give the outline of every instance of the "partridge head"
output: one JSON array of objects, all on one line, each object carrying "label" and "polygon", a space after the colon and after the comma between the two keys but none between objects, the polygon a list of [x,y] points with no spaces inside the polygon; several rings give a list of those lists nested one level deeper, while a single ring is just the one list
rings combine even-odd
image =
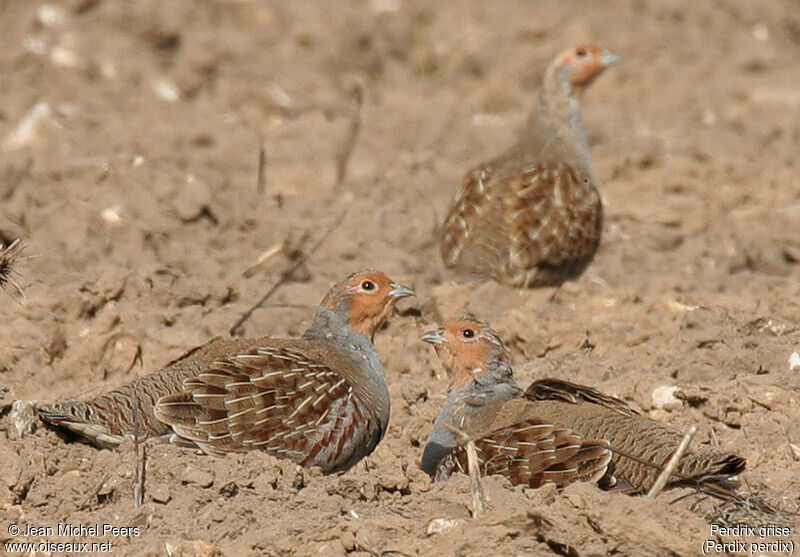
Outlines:
[{"label": "partridge head", "polygon": [[383,324],[398,300],[402,298],[414,295],[413,289],[394,282],[381,272],[373,271],[366,271],[350,275],[330,289],[321,302],[317,316],[324,311],[345,318],[349,328],[367,338],[372,339],[376,331]]},{"label": "partridge head", "polygon": [[560,94],[579,94],[595,80],[605,69],[619,61],[619,57],[615,54],[594,44],[586,44],[570,48],[562,52],[552,60],[547,69],[544,80],[545,86],[549,87],[557,84],[562,90]]},{"label": "partridge head", "polygon": [[480,379],[493,373],[492,379],[499,381],[511,379],[509,358],[501,340],[494,331],[475,319],[467,316],[448,321],[441,327],[422,335],[421,340],[433,345],[448,376],[451,390],[461,389],[474,379]]},{"label": "partridge head", "polygon": [[175,442],[197,446],[207,453],[218,454],[256,449],[309,466],[319,466],[325,473],[347,470],[376,447],[388,425],[390,405],[383,367],[371,339],[399,299],[412,295],[413,291],[375,270],[352,274],[332,287],[320,304],[310,326],[300,339],[218,339],[191,351],[163,369],[89,401],[72,401],[41,406],[39,412],[46,421],[67,427],[101,445],[114,446],[137,427],[141,435],[171,435]]}]

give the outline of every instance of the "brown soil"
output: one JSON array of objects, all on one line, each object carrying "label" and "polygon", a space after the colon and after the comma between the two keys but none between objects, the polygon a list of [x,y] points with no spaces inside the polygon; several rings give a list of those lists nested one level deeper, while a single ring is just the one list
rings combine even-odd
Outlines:
[{"label": "brown soil", "polygon": [[[17,268],[28,299],[22,306],[0,291],[0,382],[8,440],[0,445],[0,541],[9,541],[8,524],[138,526],[140,536],[34,537],[30,541],[111,541],[116,554],[419,555],[696,555],[711,534],[707,519],[714,505],[668,492],[654,500],[604,493],[587,484],[562,491],[515,489],[499,478],[486,478],[489,510],[472,521],[467,477],[434,485],[417,469],[422,447],[446,386],[431,350],[417,339],[435,323],[465,308],[493,324],[512,348],[521,384],[546,374],[597,386],[680,428],[699,427],[694,445],[715,443],[748,458],[742,486],[791,511],[800,494],[800,369],[790,370],[790,355],[800,349],[800,110],[800,14],[791,0],[574,2],[353,0],[348,2],[170,1],[67,0],[57,4],[8,0],[0,3],[0,242],[21,238],[28,245]],[[145,505],[132,505],[133,443],[114,452],[94,449],[43,427],[17,440],[8,406],[14,400],[49,400],[96,394],[153,370],[190,348],[226,331],[346,209],[345,220],[245,326],[246,335],[296,336],[329,285],[348,272],[372,266],[414,286],[419,294],[376,336],[394,403],[389,431],[374,454],[345,475],[325,477],[255,453],[212,458],[164,444],[148,445]],[[542,68],[555,51],[589,39],[610,47],[624,58],[585,95],[585,121],[607,210],[603,246],[584,277],[557,290],[518,291],[491,284],[453,284],[441,270],[434,233],[465,171],[508,145],[536,98]],[[365,90],[361,124],[343,183],[337,186],[339,165],[357,108],[354,86],[361,81]],[[799,541],[795,516],[759,518],[722,509],[725,518],[793,526],[783,541]],[[680,387],[685,402],[654,409],[652,390],[665,384]],[[259,142],[267,153],[263,193],[257,187]],[[245,275],[261,254],[279,244],[284,250]],[[41,115],[27,134],[21,125],[32,111]]]}]

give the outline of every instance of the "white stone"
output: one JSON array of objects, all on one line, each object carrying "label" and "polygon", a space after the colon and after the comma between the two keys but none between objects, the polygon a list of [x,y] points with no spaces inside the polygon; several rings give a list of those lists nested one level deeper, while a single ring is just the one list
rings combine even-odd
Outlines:
[{"label": "white stone", "polygon": [[122,210],[121,206],[111,206],[113,207],[108,207],[102,210],[100,216],[104,223],[109,227],[114,228],[118,226],[122,223],[121,210]]},{"label": "white stone", "polygon": [[675,393],[680,389],[675,386],[662,385],[655,388],[654,389],[651,396],[654,407],[660,409],[669,410],[676,409],[682,406],[682,401],[675,397]]},{"label": "white stone", "polygon": [[55,46],[50,53],[50,57],[54,64],[62,67],[71,68],[77,67],[80,61],[76,53],[70,48],[59,46]]},{"label": "white stone", "polygon": [[62,7],[55,4],[44,4],[39,6],[37,13],[37,17],[39,21],[44,27],[53,28],[63,26],[67,18],[67,11]]},{"label": "white stone", "polygon": [[426,535],[440,534],[448,530],[462,525],[466,521],[463,519],[457,519],[435,518],[428,523],[426,530]]},{"label": "white stone", "polygon": [[156,95],[164,101],[172,102],[176,102],[180,100],[180,92],[177,86],[173,83],[165,79],[157,79],[152,82],[152,87]]},{"label": "white stone", "polygon": [[800,354],[797,352],[793,352],[790,357],[789,360],[789,370],[791,371],[797,368],[800,368]]},{"label": "white stone", "polygon": [[45,102],[37,102],[31,109],[22,119],[17,126],[6,135],[2,142],[2,149],[5,151],[12,151],[20,149],[30,145],[35,142],[39,135],[38,131],[43,122],[48,120],[52,120],[52,110],[49,104]]}]

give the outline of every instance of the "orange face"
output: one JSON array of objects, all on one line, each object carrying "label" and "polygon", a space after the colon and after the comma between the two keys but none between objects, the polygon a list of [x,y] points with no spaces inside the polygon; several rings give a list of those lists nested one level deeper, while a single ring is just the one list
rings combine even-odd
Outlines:
[{"label": "orange face", "polygon": [[610,65],[618,61],[618,57],[609,51],[592,44],[576,46],[564,52],[557,59],[557,65],[559,69],[563,68],[568,71],[570,84],[575,87],[586,87],[601,73]]},{"label": "orange face", "polygon": [[460,318],[446,321],[441,328],[423,335],[422,339],[434,345],[451,382],[451,389],[458,389],[466,385],[475,377],[481,376],[488,371],[488,366],[494,353],[498,354],[501,359],[508,360],[502,343],[496,333],[487,325],[481,323],[476,320]]},{"label": "orange face", "polygon": [[409,287],[393,282],[390,278],[380,271],[365,271],[350,276],[333,288],[323,300],[321,305],[335,311],[341,310],[347,312],[351,328],[368,338],[372,338],[375,331],[383,322],[398,299],[415,294]]}]

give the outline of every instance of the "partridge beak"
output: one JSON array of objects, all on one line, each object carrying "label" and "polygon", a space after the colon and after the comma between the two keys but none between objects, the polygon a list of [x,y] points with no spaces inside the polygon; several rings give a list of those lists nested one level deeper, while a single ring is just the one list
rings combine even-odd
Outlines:
[{"label": "partridge beak", "polygon": [[390,286],[391,288],[389,292],[389,295],[396,298],[402,298],[411,296],[415,296],[415,292],[409,287],[401,284],[395,283],[391,283]]},{"label": "partridge beak", "polygon": [[605,67],[618,63],[620,61],[620,57],[612,52],[608,50],[604,50],[601,54],[600,60],[601,64]]},{"label": "partridge beak", "polygon": [[440,328],[435,330],[424,333],[421,337],[422,341],[435,345],[442,344],[445,342],[443,335],[444,330]]}]

